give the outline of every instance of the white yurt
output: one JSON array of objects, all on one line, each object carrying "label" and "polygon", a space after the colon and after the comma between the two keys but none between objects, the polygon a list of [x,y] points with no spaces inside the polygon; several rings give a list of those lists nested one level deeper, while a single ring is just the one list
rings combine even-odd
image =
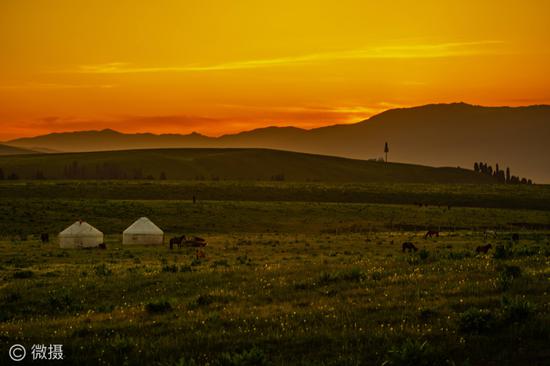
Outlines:
[{"label": "white yurt", "polygon": [[162,245],[164,241],[164,234],[162,230],[146,217],[142,217],[137,220],[125,230],[123,232],[123,245]]},{"label": "white yurt", "polygon": [[59,234],[59,244],[61,248],[86,248],[97,247],[104,242],[104,237],[103,233],[84,221],[77,221],[61,232]]}]

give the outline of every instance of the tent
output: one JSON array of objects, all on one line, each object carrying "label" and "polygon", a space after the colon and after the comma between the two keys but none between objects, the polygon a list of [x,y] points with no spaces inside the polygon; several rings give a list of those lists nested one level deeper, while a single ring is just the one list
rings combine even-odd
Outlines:
[{"label": "tent", "polygon": [[164,241],[164,234],[162,230],[146,217],[142,217],[137,220],[125,230],[123,232],[123,245],[162,245]]},{"label": "tent", "polygon": [[77,221],[64,230],[59,235],[59,244],[61,248],[86,248],[97,247],[104,242],[104,237],[103,233],[84,221]]}]

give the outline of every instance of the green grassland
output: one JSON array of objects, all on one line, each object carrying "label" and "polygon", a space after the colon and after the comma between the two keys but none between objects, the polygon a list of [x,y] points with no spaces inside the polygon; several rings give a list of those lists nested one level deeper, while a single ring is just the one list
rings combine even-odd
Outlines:
[{"label": "green grassland", "polygon": [[298,181],[349,182],[386,182],[491,183],[496,182],[492,177],[476,173],[471,170],[455,168],[436,168],[418,165],[356,160],[337,157],[264,149],[152,149],[150,150],[137,150],[52,154],[25,155],[0,157],[0,168],[8,175],[14,173],[21,178],[32,179],[39,175],[49,179],[64,179],[68,178],[87,179],[107,179],[160,178],[162,174],[171,179],[198,180],[275,180]]},{"label": "green grassland", "polygon": [[[545,365],[550,357],[550,190],[545,186],[323,183],[160,181],[7,181],[0,183],[0,364],[7,363],[7,350],[11,344],[63,343],[67,363],[82,365],[397,365]],[[120,232],[140,216],[147,216],[165,230],[167,238],[180,233],[207,238],[206,259],[197,259],[194,248],[122,247]],[[106,233],[107,250],[65,250],[58,247],[54,235],[80,217]],[[403,241],[411,241],[421,249],[413,254],[400,251]],[[474,248],[487,242],[496,247],[486,255],[477,255]],[[40,244],[38,234],[51,232],[52,243]],[[423,239],[427,229],[441,230],[440,237]],[[512,232],[520,235],[519,243],[510,242]],[[483,237],[486,229],[495,230],[495,236]]]}]

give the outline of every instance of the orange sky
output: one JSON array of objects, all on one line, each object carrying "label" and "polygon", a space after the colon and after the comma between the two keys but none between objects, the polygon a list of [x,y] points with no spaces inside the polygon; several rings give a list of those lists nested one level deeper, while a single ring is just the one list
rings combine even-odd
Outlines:
[{"label": "orange sky", "polygon": [[187,133],[194,131],[215,135],[270,125],[293,125],[308,128],[337,123],[356,122],[388,108],[440,102],[462,101],[486,105],[518,105],[550,103],[550,1],[540,0],[520,1],[364,1],[235,1],[61,0],[2,0],[0,7],[0,140],[58,131],[111,128],[129,132],[141,131]]}]

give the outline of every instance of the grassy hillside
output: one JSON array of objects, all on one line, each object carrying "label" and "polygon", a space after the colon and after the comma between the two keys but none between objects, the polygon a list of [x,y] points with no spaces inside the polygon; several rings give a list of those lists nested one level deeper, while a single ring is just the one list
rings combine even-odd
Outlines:
[{"label": "grassy hillside", "polygon": [[387,110],[360,123],[328,126],[309,130],[292,127],[267,127],[219,137],[209,137],[195,133],[188,135],[169,134],[157,135],[149,133],[127,134],[111,130],[56,133],[9,141],[10,145],[36,150],[38,146],[63,152],[103,151],[155,148],[264,148],[337,156],[358,159],[368,159],[382,156],[385,142],[390,144],[389,160],[432,166],[461,166],[471,168],[474,161],[483,161],[492,165],[499,164],[501,168],[510,167],[512,174],[533,179],[537,183],[550,182],[550,155],[547,140],[550,135],[550,106],[506,107],[487,107],[470,105],[463,103],[448,104],[434,104],[417,107]]},{"label": "grassy hillside", "polygon": [[100,152],[53,154],[26,156],[0,157],[0,167],[7,175],[13,173],[23,179],[32,179],[38,176],[50,179],[141,179],[150,178],[159,179],[164,174],[167,179],[206,180],[274,180],[297,181],[358,182],[479,183],[494,183],[493,179],[466,169],[450,168],[435,168],[417,165],[376,162],[264,149],[160,149],[158,150],[139,150]]},{"label": "grassy hillside", "polygon": [[11,146],[2,144],[0,144],[0,145],[0,155],[7,155],[28,154],[34,154],[37,152],[32,150]]}]

